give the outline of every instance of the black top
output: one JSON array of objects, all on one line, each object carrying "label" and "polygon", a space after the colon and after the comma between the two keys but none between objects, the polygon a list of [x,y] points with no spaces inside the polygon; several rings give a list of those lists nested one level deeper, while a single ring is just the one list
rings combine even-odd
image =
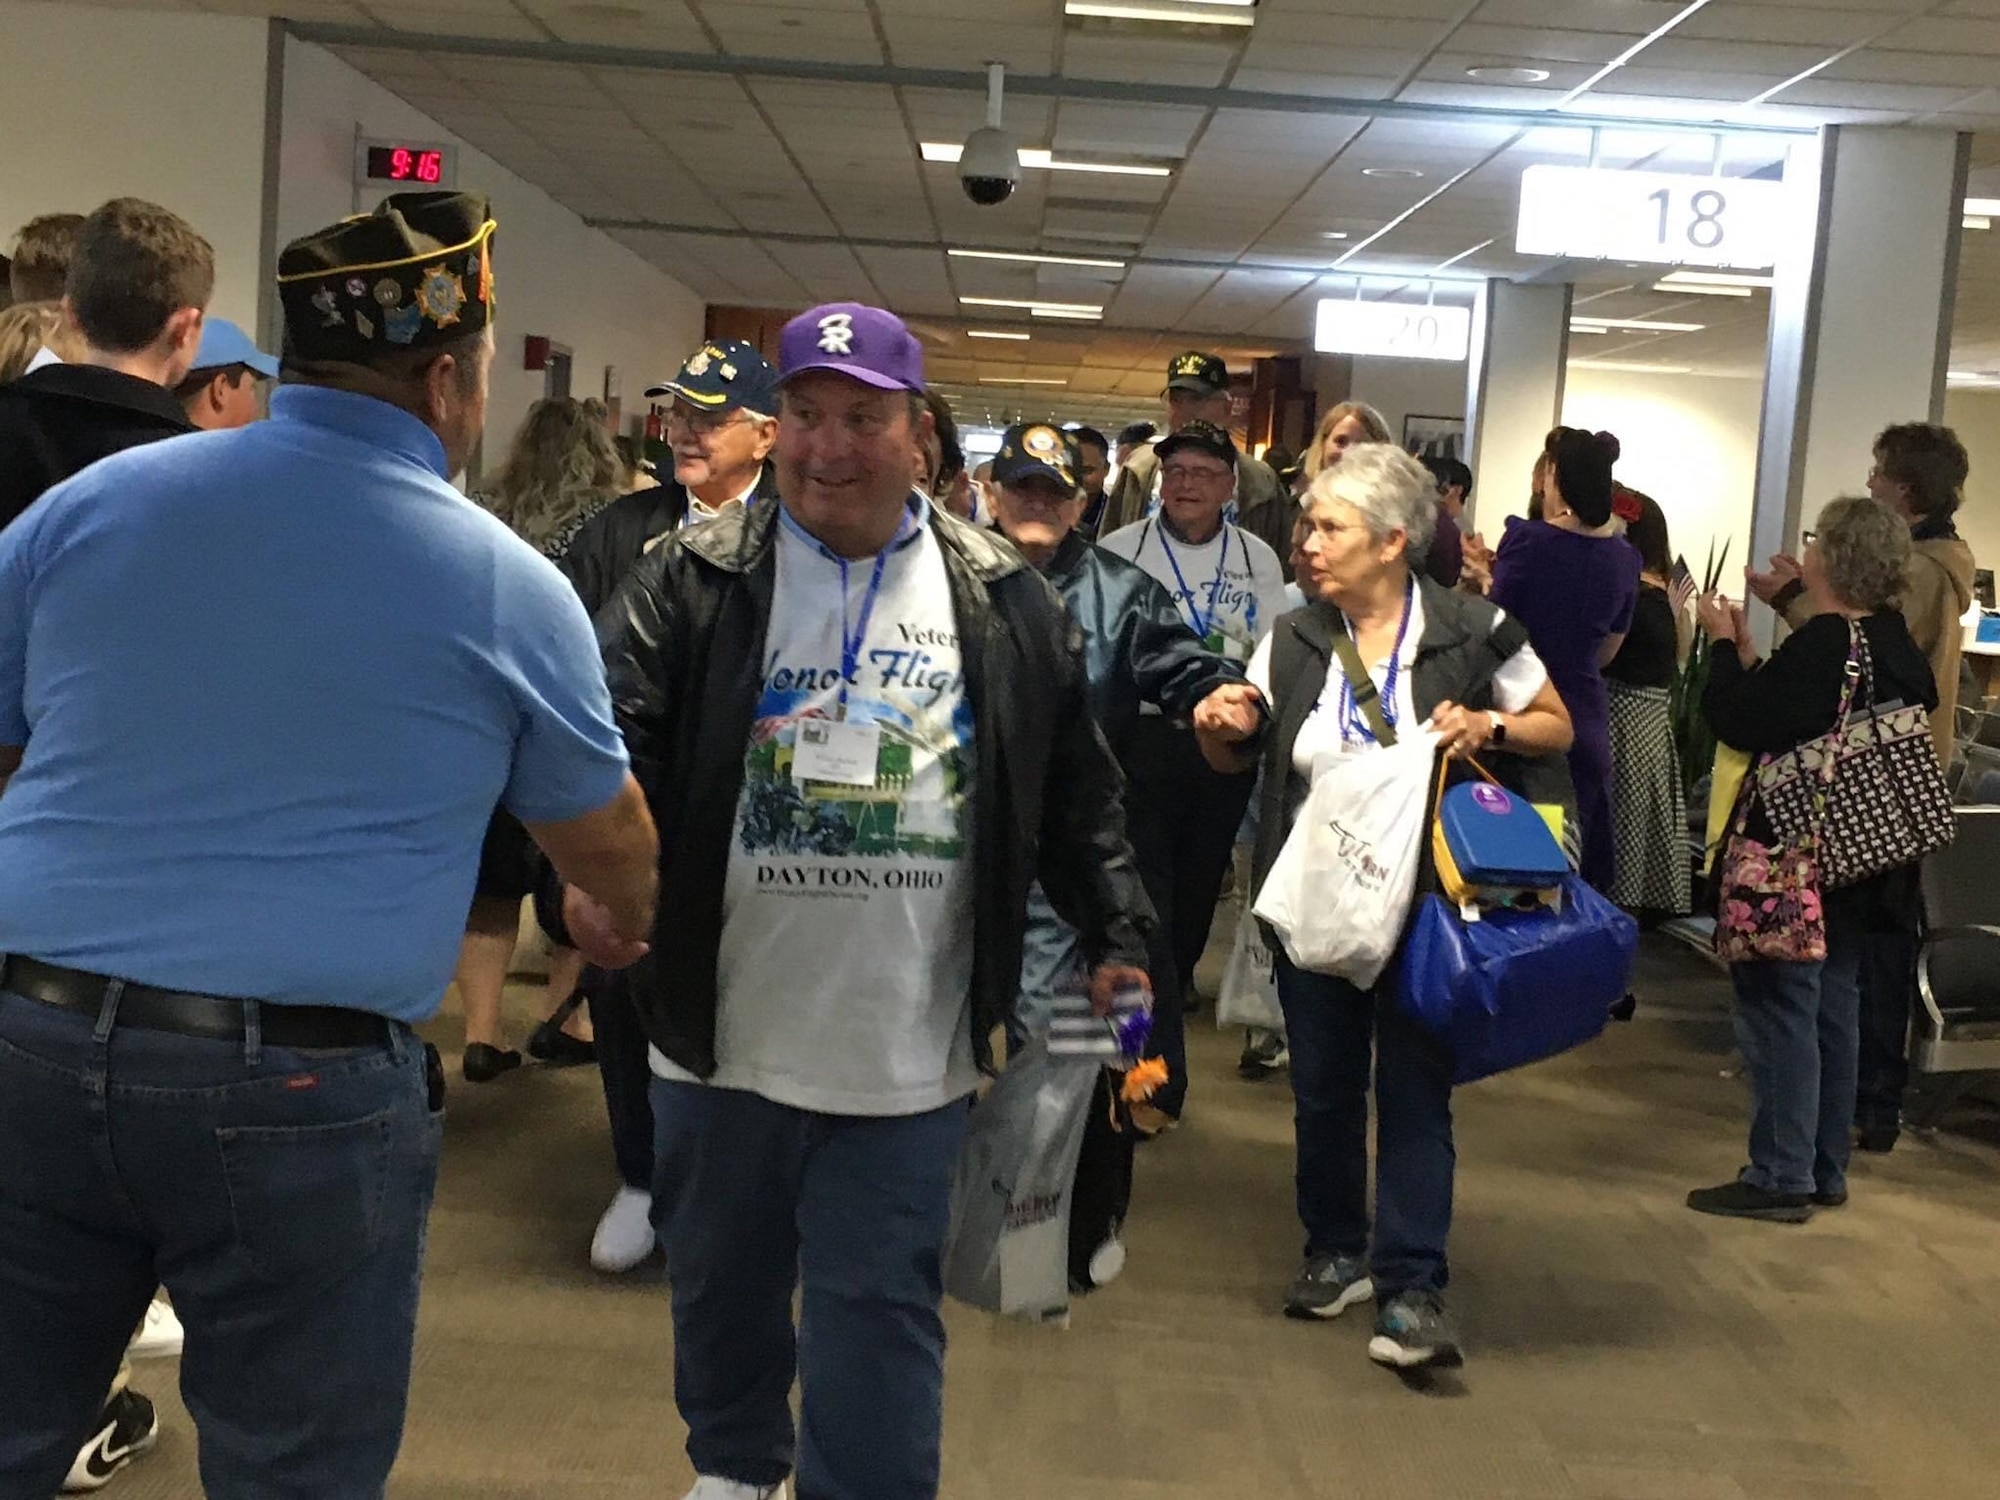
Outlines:
[{"label": "black top", "polygon": [[[671,480],[626,494],[592,515],[570,540],[558,562],[594,618],[605,607],[635,563],[658,542],[686,524],[690,510],[690,493],[677,481]],[[775,472],[767,462],[760,474],[754,494],[757,502],[776,498]]]},{"label": "black top", "polygon": [[[1710,726],[1722,742],[1751,753],[1783,751],[1822,735],[1834,726],[1849,650],[1847,622],[1836,614],[1814,616],[1786,640],[1769,659],[1747,669],[1740,664],[1733,643],[1718,643],[1711,648],[1711,675],[1703,696],[1703,710]],[[1860,621],[1874,669],[1871,704],[1904,703],[1935,709],[1939,698],[1928,662],[1911,637],[1901,614],[1891,609],[1865,617]]]},{"label": "black top", "polygon": [[1671,686],[1678,664],[1678,637],[1672,606],[1665,590],[1642,581],[1630,629],[1617,656],[1602,670],[1606,680],[1636,687],[1665,688]]},{"label": "black top", "polygon": [[63,364],[44,366],[0,387],[0,527],[7,526],[47,490],[105,456],[146,443],[195,430],[171,390],[126,373],[90,366]]}]

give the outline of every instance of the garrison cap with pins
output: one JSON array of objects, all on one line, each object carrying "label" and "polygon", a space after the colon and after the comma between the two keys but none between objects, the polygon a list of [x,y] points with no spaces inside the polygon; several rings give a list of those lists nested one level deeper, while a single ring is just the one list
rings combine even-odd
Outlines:
[{"label": "garrison cap with pins", "polygon": [[1229,389],[1229,376],[1225,362],[1214,354],[1201,351],[1188,351],[1176,356],[1168,365],[1166,391],[1182,390],[1210,396]]},{"label": "garrison cap with pins", "polygon": [[1003,486],[1045,479],[1065,489],[1076,490],[1081,458],[1074,436],[1047,423],[1023,423],[1008,428],[992,462],[992,480]]},{"label": "garrison cap with pins", "polygon": [[485,196],[452,191],[391,194],[371,213],[355,216],[291,242],[280,255],[277,278],[284,312],[286,351],[304,359],[361,360],[391,352],[440,346],[489,326],[495,309],[490,240],[496,227]]},{"label": "garrison cap with pins", "polygon": [[646,389],[647,397],[673,396],[698,409],[718,413],[737,407],[761,416],[776,416],[778,409],[778,374],[754,347],[740,340],[708,341],[685,362],[675,377]]}]

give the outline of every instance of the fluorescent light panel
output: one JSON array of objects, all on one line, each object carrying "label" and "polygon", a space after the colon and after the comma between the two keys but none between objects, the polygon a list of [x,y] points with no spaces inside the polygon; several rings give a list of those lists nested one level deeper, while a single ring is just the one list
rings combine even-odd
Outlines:
[{"label": "fluorescent light panel", "polygon": [[1775,286],[1775,276],[1753,274],[1691,270],[1675,270],[1662,277],[1659,285],[1671,285],[1677,289],[1693,286],[1720,286],[1746,288],[1769,288]]},{"label": "fluorescent light panel", "polygon": [[959,301],[964,305],[1025,309],[1033,312],[1096,318],[1103,314],[1103,305],[1052,302],[1034,299],[1015,299],[972,296],[960,296]]},{"label": "fluorescent light panel", "polygon": [[1067,378],[1018,378],[982,377],[980,381],[981,385],[1065,386],[1069,383]]},{"label": "fluorescent light panel", "polygon": [[1572,359],[1569,363],[1575,367],[1630,373],[1653,374],[1683,374],[1692,373],[1692,367],[1594,359]]},{"label": "fluorescent light panel", "polygon": [[1070,310],[1045,306],[1038,306],[1031,309],[1031,316],[1035,318],[1093,322],[1100,321],[1102,317],[1102,311]]},{"label": "fluorescent light panel", "polygon": [[1635,331],[1685,333],[1701,331],[1706,327],[1702,324],[1645,319],[1626,319],[1580,316],[1571,318],[1572,331],[1631,330]]},{"label": "fluorescent light panel", "polygon": [[1120,260],[1066,256],[1035,253],[948,248],[947,255],[958,258],[1119,270],[1125,269],[1126,263]]},{"label": "fluorescent light panel", "polygon": [[[1056,171],[1150,177],[1171,177],[1171,168],[1139,163],[1082,162],[1054,159],[1052,153],[1044,148],[1021,147],[1017,152],[1021,167]],[[962,158],[963,143],[925,141],[920,143],[920,152],[925,161],[955,164]]]},{"label": "fluorescent light panel", "polygon": [[978,339],[1028,342],[1031,338],[1030,333],[998,330],[966,330],[966,337]]},{"label": "fluorescent light panel", "polygon": [[1220,4],[1231,6],[1229,10],[1217,8],[1215,14],[1204,14],[1194,5],[1216,5],[1218,0],[1196,0],[1187,8],[1168,8],[1164,6],[1127,3],[1122,0],[1066,0],[1065,14],[1072,16],[1161,21],[1191,24],[1248,27],[1254,24],[1255,17],[1237,0],[1220,0]]}]

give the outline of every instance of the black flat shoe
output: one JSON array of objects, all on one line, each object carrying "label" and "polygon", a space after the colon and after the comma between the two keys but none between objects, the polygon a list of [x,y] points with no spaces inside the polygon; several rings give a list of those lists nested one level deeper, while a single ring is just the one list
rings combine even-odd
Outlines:
[{"label": "black flat shoe", "polygon": [[1811,1196],[1811,1201],[1817,1208],[1841,1208],[1849,1202],[1849,1193],[1846,1188],[1828,1191],[1815,1191]]},{"label": "black flat shoe", "polygon": [[1793,1224],[1801,1224],[1810,1219],[1814,1208],[1808,1194],[1780,1194],[1738,1180],[1688,1193],[1687,1202],[1688,1208],[1707,1214]]},{"label": "black flat shoe", "polygon": [[549,1066],[562,1067],[590,1064],[597,1060],[594,1042],[580,1039],[562,1031],[559,1023],[551,1019],[536,1027],[529,1040],[527,1050],[530,1055]]},{"label": "black flat shoe", "polygon": [[462,1072],[467,1083],[487,1083],[522,1065],[522,1054],[516,1050],[502,1050],[487,1044],[474,1042],[466,1045],[462,1060]]},{"label": "black flat shoe", "polygon": [[1629,992],[1609,1007],[1609,1016],[1613,1021],[1628,1022],[1632,1020],[1636,1012],[1636,996]]}]

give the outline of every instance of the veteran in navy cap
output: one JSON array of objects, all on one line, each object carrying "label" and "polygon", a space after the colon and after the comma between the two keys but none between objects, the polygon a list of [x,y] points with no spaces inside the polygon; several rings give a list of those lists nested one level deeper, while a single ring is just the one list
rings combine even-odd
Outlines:
[{"label": "veteran in navy cap", "polygon": [[657,841],[614,718],[589,617],[557,570],[449,484],[483,426],[493,313],[492,224],[483,198],[443,193],[390,196],[377,211],[292,243],[280,259],[285,355],[269,421],[128,450],[67,480],[0,536],[0,801],[0,1157],[9,1163],[0,1249],[0,1329],[33,1359],[0,1359],[0,1494],[49,1495],[59,1486],[153,1287],[163,1279],[187,1332],[181,1383],[198,1428],[204,1484],[210,1494],[380,1497],[402,1435],[422,1252],[441,1134],[442,1071],[411,1029],[435,1012],[454,968],[488,818],[502,802],[605,915],[596,960],[629,961],[651,929]]},{"label": "veteran in navy cap", "polygon": [[[1117,769],[1091,720],[1078,632],[1051,587],[1003,540],[936,509],[911,483],[929,425],[920,342],[887,310],[845,302],[811,309],[782,330],[775,497],[675,532],[639,561],[600,622],[621,726],[664,838],[659,937],[629,981],[650,1044],[659,1150],[654,1207],[672,1286],[677,1399],[702,1497],[771,1497],[797,1469],[799,1495],[915,1500],[938,1492],[942,1416],[941,1256],[969,1100],[1019,992],[1026,892],[1035,874],[1075,929],[1101,1006],[1123,984],[1142,984],[1149,911],[1123,835]],[[595,902],[569,892],[570,929],[602,930]],[[795,1428],[789,1394],[798,1381],[803,1419]]]}]

